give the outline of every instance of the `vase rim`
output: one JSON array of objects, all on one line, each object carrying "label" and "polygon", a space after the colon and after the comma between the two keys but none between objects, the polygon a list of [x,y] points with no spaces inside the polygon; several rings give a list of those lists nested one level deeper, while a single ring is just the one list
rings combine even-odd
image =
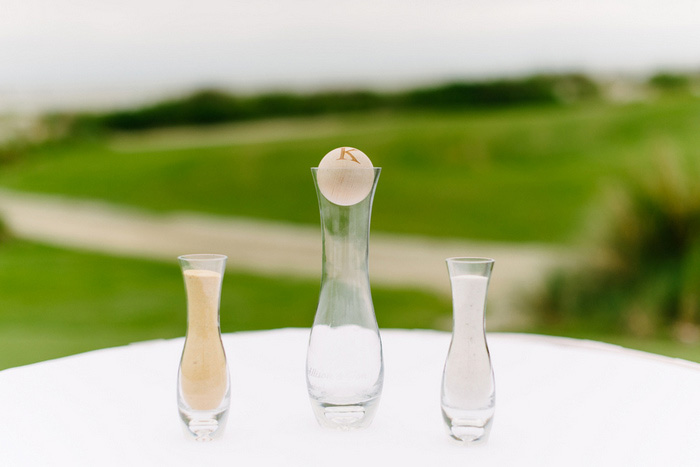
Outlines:
[{"label": "vase rim", "polygon": [[194,260],[199,261],[218,261],[228,259],[227,255],[219,254],[188,254],[184,255],[177,256],[179,260],[183,260],[190,261]]},{"label": "vase rim", "polygon": [[451,257],[446,259],[447,262],[457,262],[462,263],[479,264],[483,264],[494,263],[495,261],[494,259],[485,257]]},{"label": "vase rim", "polygon": [[314,171],[323,170],[380,170],[383,168],[381,167],[376,166],[372,167],[327,167],[323,168],[315,167],[311,167],[311,170],[316,170]]}]

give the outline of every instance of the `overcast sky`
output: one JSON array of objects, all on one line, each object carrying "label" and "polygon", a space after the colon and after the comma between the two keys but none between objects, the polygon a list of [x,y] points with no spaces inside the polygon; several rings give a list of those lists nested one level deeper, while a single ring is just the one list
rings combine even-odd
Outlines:
[{"label": "overcast sky", "polygon": [[389,86],[459,78],[567,70],[633,72],[682,67],[700,68],[700,0],[211,0],[0,0],[0,97],[21,93],[107,89],[170,88],[218,85],[243,89],[290,88],[312,89],[318,86],[351,85]]}]

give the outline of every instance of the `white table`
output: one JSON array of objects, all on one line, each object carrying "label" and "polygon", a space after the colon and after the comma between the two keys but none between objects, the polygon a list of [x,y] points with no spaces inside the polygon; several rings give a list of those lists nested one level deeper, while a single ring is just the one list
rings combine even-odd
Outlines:
[{"label": "white table", "polygon": [[383,330],[385,385],[377,416],[369,430],[353,432],[326,431],[317,425],[308,402],[304,372],[308,329],[286,329],[230,334],[223,336],[232,376],[232,407],[225,436],[208,444],[191,441],[182,432],[175,401],[175,380],[183,339],[145,342],[0,371],[2,418],[0,422],[0,466],[191,466],[218,465],[241,466],[343,466],[406,465],[525,466],[700,466],[700,365],[585,341],[513,334],[488,335],[497,384],[496,416],[488,445],[468,448],[452,443],[444,431],[439,406],[440,378],[450,336],[442,332]]}]

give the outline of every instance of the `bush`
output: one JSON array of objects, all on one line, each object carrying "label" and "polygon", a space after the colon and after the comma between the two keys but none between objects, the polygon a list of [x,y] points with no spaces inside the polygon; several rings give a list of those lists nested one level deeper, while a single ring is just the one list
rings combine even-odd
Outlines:
[{"label": "bush", "polygon": [[2,244],[9,240],[11,236],[9,230],[1,218],[0,219],[0,244]]},{"label": "bush", "polygon": [[32,120],[30,124],[14,131],[6,141],[0,141],[0,167],[13,164],[22,160],[35,149],[45,146],[59,144],[73,138],[85,139],[85,134],[77,134],[74,122],[75,116],[63,114],[48,114]]},{"label": "bush", "polygon": [[608,196],[589,228],[591,239],[582,261],[576,268],[554,272],[536,304],[547,324],[570,325],[608,331],[613,330],[640,336],[672,334],[682,339],[697,339],[700,331],[700,186],[696,182],[700,176],[697,164],[692,159],[679,157],[668,149],[660,152],[654,168],[648,173],[631,177]]},{"label": "bush", "polygon": [[690,77],[686,75],[664,72],[653,75],[649,80],[649,85],[657,89],[664,91],[681,91],[689,89],[691,82]]},{"label": "bush", "polygon": [[12,164],[19,160],[22,157],[26,150],[26,145],[19,142],[19,141],[15,140],[1,144],[0,145],[0,167]]},{"label": "bush", "polygon": [[483,82],[455,83],[433,88],[420,89],[407,93],[405,98],[407,106],[412,107],[458,108],[471,107],[477,108],[488,107],[499,107],[528,104],[554,104],[562,101],[560,90],[563,84],[569,84],[575,94],[585,94],[591,91],[579,92],[578,87],[585,82],[595,89],[595,85],[591,81],[581,77],[572,80],[570,77],[536,76],[518,80],[500,80]]},{"label": "bush", "polygon": [[100,120],[107,128],[123,130],[139,130],[148,128],[178,125],[202,125],[237,120],[246,114],[245,103],[233,96],[214,90],[204,90],[184,98],[165,101],[157,104],[134,110],[118,111],[104,115]]}]

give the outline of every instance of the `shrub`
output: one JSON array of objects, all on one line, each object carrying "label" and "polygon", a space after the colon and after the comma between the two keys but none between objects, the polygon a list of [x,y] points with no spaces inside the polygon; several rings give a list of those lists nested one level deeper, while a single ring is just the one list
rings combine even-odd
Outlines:
[{"label": "shrub", "polygon": [[9,230],[1,218],[0,219],[0,244],[4,243],[10,239],[10,234]]},{"label": "shrub", "polygon": [[197,125],[210,124],[236,120],[240,119],[246,112],[244,104],[240,99],[222,92],[213,90],[202,90],[184,98],[169,100],[139,109],[118,111],[104,115],[100,120],[107,128],[125,130],[139,130],[148,128],[178,125]]},{"label": "shrub", "polygon": [[619,331],[644,336],[672,333],[679,337],[697,336],[700,324],[700,185],[696,182],[700,176],[697,164],[691,158],[680,157],[670,150],[659,151],[655,165],[649,173],[633,175],[608,195],[589,227],[590,240],[580,263],[576,267],[554,273],[536,303],[546,323]]},{"label": "shrub", "polygon": [[6,142],[0,145],[0,168],[4,165],[9,165],[19,160],[25,151],[25,145],[17,141],[13,140],[14,141]]},{"label": "shrub", "polygon": [[75,117],[67,114],[48,114],[34,119],[27,125],[23,125],[12,133],[9,138],[0,142],[0,167],[13,164],[23,159],[34,150],[43,146],[59,144],[71,138],[76,137],[83,139],[85,135],[74,134],[74,126]]},{"label": "shrub", "polygon": [[537,76],[520,79],[454,83],[433,88],[424,88],[409,92],[405,96],[406,105],[410,107],[463,108],[501,107],[528,104],[553,104],[565,101],[577,100],[584,97],[589,97],[597,93],[597,88],[591,80],[579,75],[565,76]]},{"label": "shrub", "polygon": [[677,91],[688,90],[691,83],[691,80],[689,76],[682,74],[677,74],[664,72],[653,75],[649,80],[649,85],[657,89],[664,91]]}]

